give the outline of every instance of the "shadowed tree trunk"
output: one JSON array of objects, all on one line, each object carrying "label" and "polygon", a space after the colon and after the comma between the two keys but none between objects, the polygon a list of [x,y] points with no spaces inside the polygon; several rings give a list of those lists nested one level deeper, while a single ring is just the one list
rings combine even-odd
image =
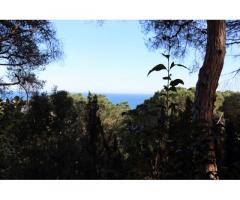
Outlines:
[{"label": "shadowed tree trunk", "polygon": [[204,136],[204,141],[207,146],[207,154],[204,160],[204,165],[201,170],[205,175],[211,179],[219,179],[217,172],[216,158],[215,151],[214,139],[212,129],[213,112],[216,92],[217,87],[221,72],[223,67],[225,54],[225,48],[226,28],[225,21],[221,20],[208,20],[207,23],[207,42],[206,53],[203,65],[200,70],[199,75],[198,81],[196,86],[196,90],[194,106],[194,120],[199,121],[205,122],[207,126],[207,130]]}]

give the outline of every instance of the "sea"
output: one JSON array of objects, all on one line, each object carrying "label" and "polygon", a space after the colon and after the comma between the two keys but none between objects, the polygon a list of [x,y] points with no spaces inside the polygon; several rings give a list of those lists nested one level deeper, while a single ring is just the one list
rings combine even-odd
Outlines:
[{"label": "sea", "polygon": [[[142,104],[147,99],[148,99],[154,95],[152,94],[124,94],[118,93],[120,94],[114,93],[108,93],[104,94],[101,94],[107,97],[113,104],[118,104],[123,102],[127,102],[129,105],[131,109],[135,109],[137,106],[138,105]],[[86,96],[86,94],[82,94],[85,96]]]},{"label": "sea", "polygon": [[[152,94],[133,94],[115,93],[98,93],[105,96],[114,104],[118,104],[123,102],[127,102],[129,105],[131,109],[135,109],[137,106],[138,105],[142,104],[147,99],[148,99],[154,95]],[[9,98],[13,98],[15,96],[19,96],[23,98],[25,98],[25,94],[24,93],[16,92],[13,92],[0,96],[3,99]],[[83,96],[87,96],[89,94],[85,93],[82,93]]]}]

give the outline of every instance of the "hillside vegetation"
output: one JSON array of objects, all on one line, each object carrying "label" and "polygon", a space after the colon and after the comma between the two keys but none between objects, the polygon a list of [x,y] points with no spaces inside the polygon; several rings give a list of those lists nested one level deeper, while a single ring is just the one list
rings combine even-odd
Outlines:
[{"label": "hillside vegetation", "polygon": [[[164,105],[165,97],[160,92],[156,92],[153,96],[135,109],[131,110],[127,103],[114,105],[103,95],[95,95],[89,94],[87,98],[79,94],[72,95],[65,91],[54,91],[50,94],[34,94],[28,103],[17,96],[11,99],[0,100],[0,179],[7,179],[191,179],[195,178],[197,167],[201,161],[197,158],[200,154],[196,149],[201,150],[199,130],[204,127],[192,121],[192,104],[194,96],[194,89],[177,88],[177,93],[173,93],[171,101],[175,103],[171,108],[170,115],[168,120]],[[220,179],[240,179],[240,143],[239,139],[240,133],[239,113],[240,109],[240,93],[227,92],[217,92],[214,114],[214,133],[217,150],[217,157]]]}]

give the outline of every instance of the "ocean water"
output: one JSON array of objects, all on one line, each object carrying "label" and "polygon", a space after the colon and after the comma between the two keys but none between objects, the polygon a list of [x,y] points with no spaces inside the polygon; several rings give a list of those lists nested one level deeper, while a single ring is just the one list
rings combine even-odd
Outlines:
[{"label": "ocean water", "polygon": [[[126,94],[104,93],[100,93],[100,94],[105,96],[114,104],[118,104],[123,102],[127,102],[131,108],[132,109],[136,108],[137,105],[144,103],[144,100],[148,99],[154,95],[152,94]],[[4,99],[7,98],[12,98],[15,96],[19,96],[23,98],[24,100],[25,96],[25,93],[16,92],[12,92],[3,96],[0,97]],[[87,93],[83,93],[83,96],[87,96],[88,95]]]},{"label": "ocean water", "polygon": [[[148,99],[154,95],[152,94],[113,94],[108,93],[104,94],[101,94],[107,97],[113,104],[118,104],[124,102],[128,102],[128,103],[131,108],[132,109],[136,108],[137,105],[144,103],[144,100]],[[85,96],[87,96],[87,94],[82,94]]]}]

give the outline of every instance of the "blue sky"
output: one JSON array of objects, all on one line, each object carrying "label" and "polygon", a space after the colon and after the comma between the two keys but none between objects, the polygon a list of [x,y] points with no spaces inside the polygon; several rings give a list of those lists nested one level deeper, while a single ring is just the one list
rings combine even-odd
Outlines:
[{"label": "blue sky", "polygon": [[[53,22],[57,32],[57,36],[60,40],[63,46],[64,54],[65,54],[63,59],[47,66],[45,71],[39,74],[40,79],[46,80],[45,90],[51,90],[54,86],[58,86],[58,88],[72,92],[85,92],[90,91],[96,93],[133,93],[152,94],[163,87],[163,82],[161,78],[164,73],[158,72],[153,73],[148,77],[146,76],[148,71],[157,64],[166,62],[160,53],[163,51],[149,51],[145,45],[144,40],[145,36],[142,32],[138,21],[105,21],[101,27],[96,21],[81,21],[59,20]],[[238,78],[232,79],[232,75],[224,75],[236,69],[239,60],[233,58],[227,54],[224,68],[218,89],[223,90],[231,89],[234,90],[240,90],[239,82]],[[185,69],[177,70],[172,75],[176,78],[182,78],[185,83],[185,87],[191,87],[196,85],[198,73],[190,73]],[[185,59],[176,61],[191,67],[192,60],[191,53]]]}]

